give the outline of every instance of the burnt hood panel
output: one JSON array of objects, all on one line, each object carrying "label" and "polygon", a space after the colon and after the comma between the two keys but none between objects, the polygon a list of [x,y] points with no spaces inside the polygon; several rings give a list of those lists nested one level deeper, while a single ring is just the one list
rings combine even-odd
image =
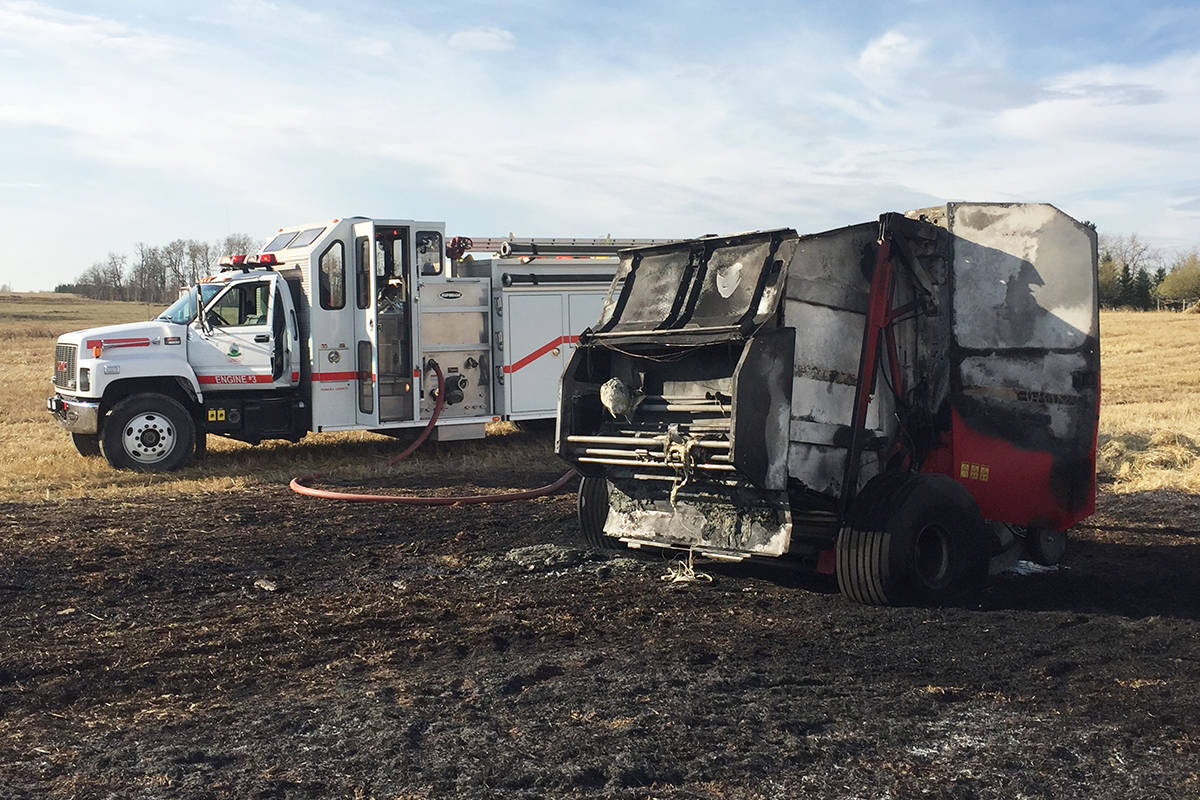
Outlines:
[{"label": "burnt hood panel", "polygon": [[625,251],[599,324],[591,331],[595,337],[626,336],[651,333],[746,334],[762,324],[777,308],[788,266],[796,247],[797,233],[790,228],[728,236],[708,237],[666,245]]}]

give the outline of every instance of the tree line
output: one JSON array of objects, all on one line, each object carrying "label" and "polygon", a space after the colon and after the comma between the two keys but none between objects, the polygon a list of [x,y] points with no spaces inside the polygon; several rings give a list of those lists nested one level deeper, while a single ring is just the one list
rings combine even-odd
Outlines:
[{"label": "tree line", "polygon": [[[123,300],[164,304],[174,301],[181,287],[193,285],[201,278],[214,272],[221,256],[256,252],[258,241],[247,234],[232,234],[213,242],[177,239],[165,245],[153,246],[138,242],[132,256],[121,253],[109,253],[106,258],[91,265],[74,282],[56,285],[55,292],[68,292],[103,300]],[[1194,250],[1178,255],[1168,263],[1162,252],[1133,234],[1126,236],[1100,235],[1099,240],[1099,297],[1102,307],[1147,310],[1164,307],[1188,307],[1200,300],[1200,251]]]},{"label": "tree line", "polygon": [[259,240],[247,234],[232,234],[213,242],[177,239],[165,245],[153,246],[138,242],[131,257],[123,253],[110,252],[105,259],[92,263],[74,282],[56,285],[55,292],[73,293],[99,300],[125,300],[166,305],[176,298],[181,287],[193,285],[203,277],[214,273],[221,257],[228,255],[257,252]]},{"label": "tree line", "polygon": [[1177,255],[1169,263],[1161,251],[1144,242],[1135,233],[1128,236],[1100,235],[1099,240],[1099,298],[1102,307],[1147,310],[1159,308],[1188,308],[1200,300],[1200,251],[1194,250]]}]

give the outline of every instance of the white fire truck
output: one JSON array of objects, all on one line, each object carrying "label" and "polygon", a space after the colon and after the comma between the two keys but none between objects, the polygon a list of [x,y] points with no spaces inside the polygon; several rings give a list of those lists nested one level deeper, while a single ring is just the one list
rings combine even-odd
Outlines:
[{"label": "white fire truck", "polygon": [[[72,332],[57,339],[53,395],[46,403],[83,455],[103,455],[114,467],[150,471],[175,470],[202,453],[209,432],[255,444],[265,439],[298,440],[310,431],[372,430],[382,432],[427,425],[437,401],[436,367],[443,373],[444,404],[432,437],[443,440],[482,437],[488,421],[553,419],[556,410],[558,377],[579,333],[597,318],[618,263],[617,250],[667,240],[456,238],[446,244],[443,223],[354,217],[280,229],[256,255],[224,259],[222,271],[186,291],[155,320]],[[463,257],[466,252],[493,254],[485,258]]]}]

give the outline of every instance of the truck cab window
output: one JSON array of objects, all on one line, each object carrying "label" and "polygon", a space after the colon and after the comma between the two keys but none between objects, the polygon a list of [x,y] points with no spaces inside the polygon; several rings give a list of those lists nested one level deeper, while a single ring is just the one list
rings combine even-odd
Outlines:
[{"label": "truck cab window", "polygon": [[442,235],[436,231],[418,231],[416,235],[416,247],[418,263],[420,267],[420,274],[425,276],[441,274],[443,262],[442,253]]},{"label": "truck cab window", "polygon": [[268,321],[270,285],[267,281],[234,285],[217,300],[208,310],[208,320],[210,325],[214,327],[266,326]]},{"label": "truck cab window", "polygon": [[383,279],[377,283],[384,284],[394,278],[403,282],[406,278],[409,266],[408,243],[408,227],[380,229],[376,231],[376,276]]},{"label": "truck cab window", "polygon": [[[158,319],[182,325],[188,324],[196,317],[195,290],[187,290],[181,294],[179,298],[159,315]],[[214,297],[222,285],[215,283],[201,283],[200,290],[202,304],[206,304]]]},{"label": "truck cab window", "polygon": [[298,233],[294,231],[281,233],[275,237],[263,248],[263,252],[274,252],[286,248],[290,242],[297,238]]},{"label": "truck cab window", "polygon": [[319,286],[319,301],[322,308],[328,310],[338,310],[343,308],[345,304],[345,289],[346,279],[344,257],[344,247],[341,241],[335,241],[320,255],[318,272]]},{"label": "truck cab window", "polygon": [[357,308],[366,310],[370,305],[370,267],[369,258],[370,254],[368,237],[356,238],[355,246],[356,302]]},{"label": "truck cab window", "polygon": [[271,321],[274,346],[272,357],[272,380],[279,380],[283,375],[286,364],[285,354],[286,324],[283,299],[280,290],[276,286],[274,301],[274,311]]}]

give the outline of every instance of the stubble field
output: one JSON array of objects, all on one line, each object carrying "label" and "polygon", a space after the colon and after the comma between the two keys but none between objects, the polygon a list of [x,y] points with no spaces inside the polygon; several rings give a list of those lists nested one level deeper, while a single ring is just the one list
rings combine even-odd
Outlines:
[{"label": "stubble field", "polygon": [[0,595],[0,797],[701,797],[1003,797],[1174,798],[1200,795],[1200,468],[1196,461],[1200,436],[1200,315],[1104,313],[1100,511],[1076,532],[1063,569],[1005,573],[967,606],[939,609],[858,607],[841,600],[827,581],[763,567],[710,567],[713,583],[668,584],[663,561],[579,549],[570,493],[519,504],[416,509],[330,503],[294,496],[284,485],[293,474],[325,471],[349,485],[407,487],[426,492],[532,486],[558,475],[547,437],[509,432],[481,443],[436,444],[393,471],[382,469],[396,442],[362,433],[255,448],[212,440],[209,460],[170,477],[130,475],[79,457],[43,409],[55,333],[84,325],[151,316],[144,308],[25,295],[0,297]]}]

